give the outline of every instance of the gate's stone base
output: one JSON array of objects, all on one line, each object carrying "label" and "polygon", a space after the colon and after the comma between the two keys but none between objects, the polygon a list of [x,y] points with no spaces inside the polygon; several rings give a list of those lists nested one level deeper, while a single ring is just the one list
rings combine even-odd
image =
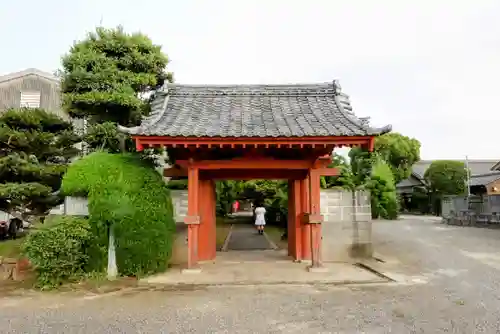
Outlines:
[{"label": "gate's stone base", "polygon": [[188,259],[187,235],[187,226],[182,222],[176,222],[176,232],[172,250],[172,256],[170,262],[172,264],[181,265],[187,263]]},{"label": "gate's stone base", "polygon": [[173,244],[172,255],[170,262],[172,264],[176,264],[181,265],[187,263],[188,258],[187,235],[187,227],[184,222],[184,218],[187,212],[187,205],[188,199],[187,194],[187,190],[171,190],[171,197],[174,210],[174,218],[176,222],[176,230],[175,239]]},{"label": "gate's stone base", "polygon": [[324,262],[345,261],[349,261],[354,258],[368,258],[373,256],[371,210],[369,192],[357,191],[355,198],[352,192],[343,190],[328,189],[321,191],[321,212],[324,217],[324,221],[322,225],[322,259]]}]

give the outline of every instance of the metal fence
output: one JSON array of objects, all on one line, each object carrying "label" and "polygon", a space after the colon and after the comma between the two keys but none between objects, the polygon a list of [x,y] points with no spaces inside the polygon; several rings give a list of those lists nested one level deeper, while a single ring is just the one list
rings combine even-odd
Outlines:
[{"label": "metal fence", "polygon": [[500,226],[500,195],[491,195],[481,196],[473,195],[471,196],[450,196],[443,198],[441,204],[443,221],[449,224],[456,225],[467,225],[471,226],[478,225],[496,225]]}]

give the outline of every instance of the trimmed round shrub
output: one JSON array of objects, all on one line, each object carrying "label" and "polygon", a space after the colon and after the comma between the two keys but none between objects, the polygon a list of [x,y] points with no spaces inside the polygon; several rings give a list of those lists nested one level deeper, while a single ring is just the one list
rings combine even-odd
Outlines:
[{"label": "trimmed round shrub", "polygon": [[37,285],[42,288],[48,288],[56,286],[68,281],[79,278],[83,274],[88,263],[89,257],[86,251],[87,247],[91,244],[92,240],[91,228],[88,219],[80,217],[60,216],[54,216],[47,219],[46,223],[39,228],[28,235],[22,246],[22,250],[24,254],[30,261],[37,276]]},{"label": "trimmed round shrub", "polygon": [[117,263],[119,274],[125,276],[141,276],[165,270],[171,255],[175,225],[170,194],[162,177],[152,165],[136,154],[112,154],[104,152],[95,152],[73,163],[69,168],[63,179],[62,190],[66,196],[83,196],[89,199],[89,219],[93,239],[87,251],[90,257],[87,271],[104,271],[107,266],[107,253],[110,227],[114,229]]}]

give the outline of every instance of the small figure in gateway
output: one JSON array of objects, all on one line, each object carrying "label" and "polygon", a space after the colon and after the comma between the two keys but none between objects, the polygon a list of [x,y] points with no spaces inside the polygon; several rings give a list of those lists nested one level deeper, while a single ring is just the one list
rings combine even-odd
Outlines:
[{"label": "small figure in gateway", "polygon": [[266,224],[265,220],[265,216],[266,210],[263,206],[263,205],[259,203],[256,205],[255,212],[255,225],[258,231],[258,233],[262,235],[264,232],[264,228]]}]

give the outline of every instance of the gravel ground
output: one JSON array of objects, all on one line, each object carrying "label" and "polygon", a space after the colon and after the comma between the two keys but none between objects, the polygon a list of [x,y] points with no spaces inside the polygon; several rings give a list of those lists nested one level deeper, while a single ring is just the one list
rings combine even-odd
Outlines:
[{"label": "gravel ground", "polygon": [[433,220],[418,217],[402,219],[396,222],[376,222],[374,226],[374,240],[377,253],[386,263],[379,264],[387,270],[414,283],[410,284],[398,283],[343,287],[321,286],[275,286],[212,288],[193,291],[155,291],[133,290],[105,295],[84,297],[69,294],[0,299],[0,333],[374,333],[500,333],[500,230],[444,226]]}]

